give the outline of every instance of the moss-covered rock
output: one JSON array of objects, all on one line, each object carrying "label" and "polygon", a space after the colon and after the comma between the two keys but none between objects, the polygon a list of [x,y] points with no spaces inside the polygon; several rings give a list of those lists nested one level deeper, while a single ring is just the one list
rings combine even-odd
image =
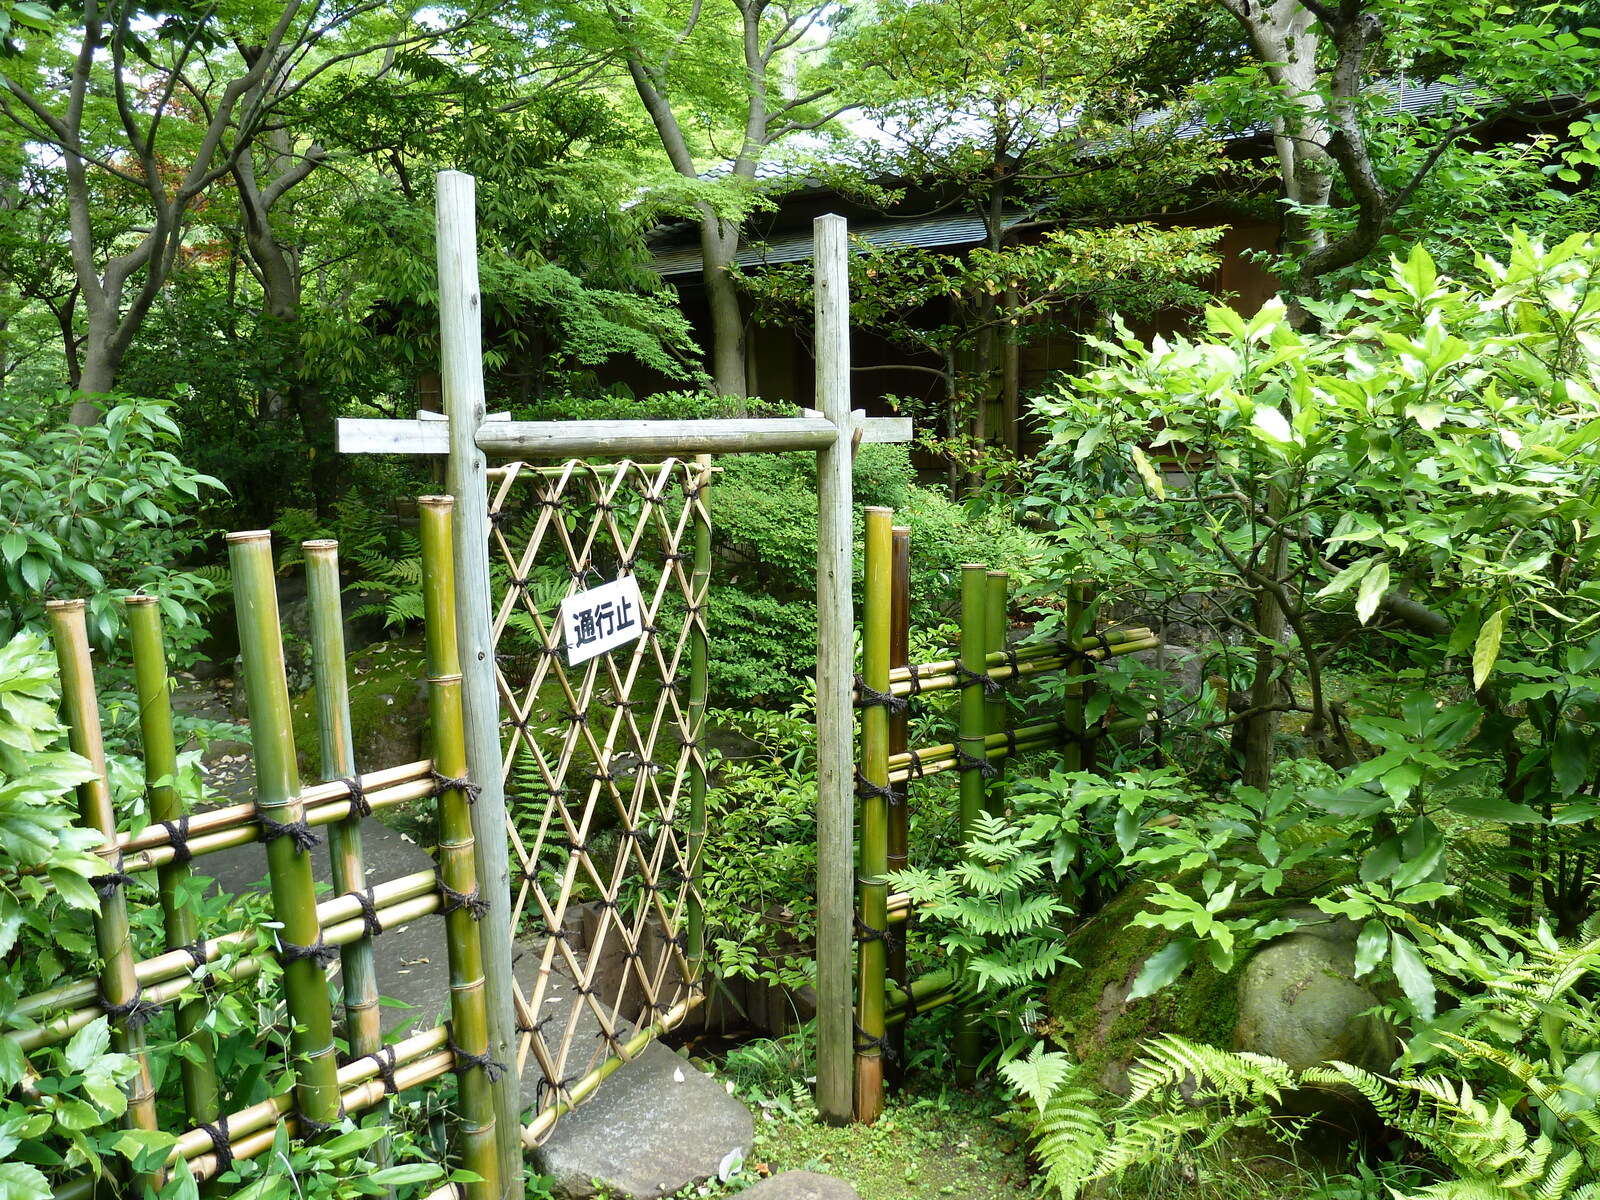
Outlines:
[{"label": "moss-covered rock", "polygon": [[[1123,891],[1093,917],[1079,926],[1069,938],[1069,954],[1080,966],[1062,971],[1049,994],[1048,1031],[1063,1038],[1085,1069],[1086,1077],[1111,1092],[1126,1093],[1128,1066],[1147,1039],[1165,1033],[1224,1048],[1234,1048],[1238,1016],[1238,982],[1244,963],[1223,975],[1202,955],[1179,982],[1153,996],[1131,1001],[1128,997],[1146,961],[1174,936],[1170,931],[1131,924],[1145,906],[1155,884],[1146,880]],[[1264,921],[1305,905],[1308,899],[1337,885],[1322,872],[1292,872],[1274,898],[1253,897],[1228,908],[1225,917],[1252,916]],[[1185,879],[1169,880],[1182,889]]]},{"label": "moss-covered rock", "polygon": [[[374,643],[347,656],[353,746],[358,770],[365,772],[392,767],[423,758],[428,754],[427,729],[427,674],[425,649],[417,637]],[[307,778],[320,777],[321,764],[316,692],[312,687],[293,701],[295,743]]]}]

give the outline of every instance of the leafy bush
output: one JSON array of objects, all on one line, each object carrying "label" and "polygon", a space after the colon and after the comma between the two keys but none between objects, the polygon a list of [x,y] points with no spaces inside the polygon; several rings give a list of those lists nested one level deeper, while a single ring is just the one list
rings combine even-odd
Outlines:
[{"label": "leafy bush", "polygon": [[0,406],[0,638],[8,638],[23,628],[42,628],[46,599],[87,595],[89,632],[98,649],[114,654],[121,621],[119,599],[140,591],[157,595],[179,659],[189,658],[204,635],[198,620],[214,587],[208,580],[179,566],[201,543],[193,520],[208,491],[221,491],[218,480],[188,469],[175,454],[181,435],[164,402],[121,398],[109,407],[101,424],[84,427],[59,424],[67,399],[54,406],[11,403]]}]

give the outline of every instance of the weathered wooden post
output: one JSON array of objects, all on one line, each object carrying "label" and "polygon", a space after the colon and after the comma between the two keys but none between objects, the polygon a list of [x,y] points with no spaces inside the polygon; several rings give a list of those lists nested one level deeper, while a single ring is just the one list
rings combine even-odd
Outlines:
[{"label": "weathered wooden post", "polygon": [[836,427],[837,439],[818,452],[819,526],[818,561],[817,767],[818,771],[817,854],[817,1107],[824,1121],[842,1125],[853,1117],[852,1067],[853,763],[852,443],[849,382],[847,224],[841,216],[829,214],[814,219],[816,400],[820,413]]},{"label": "weathered wooden post", "polygon": [[[517,1036],[513,995],[510,876],[490,596],[487,463],[475,439],[486,415],[481,348],[481,313],[475,228],[475,179],[458,171],[441,171],[436,178],[436,229],[440,306],[440,344],[443,397],[449,428],[448,490],[453,498],[453,548],[468,774],[479,790],[471,812],[480,897],[489,904],[481,926],[489,1028],[489,1053],[496,1062],[515,1062]],[[507,1200],[520,1200],[523,1190],[519,1082],[516,1072],[506,1071],[493,1084],[500,1184]]]}]

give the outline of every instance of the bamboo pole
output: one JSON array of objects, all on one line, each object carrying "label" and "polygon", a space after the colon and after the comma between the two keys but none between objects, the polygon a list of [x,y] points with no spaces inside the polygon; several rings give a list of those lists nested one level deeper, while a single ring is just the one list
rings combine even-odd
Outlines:
[{"label": "bamboo pole", "polygon": [[[957,754],[960,758],[960,835],[963,846],[975,828],[985,800],[985,772],[980,765],[987,762],[985,746],[987,716],[986,687],[970,675],[964,676],[959,708]],[[962,569],[961,613],[961,666],[973,675],[986,677],[989,642],[987,631],[988,580],[985,566],[967,563]],[[956,1039],[958,1083],[974,1085],[983,1052],[980,1014],[974,1004],[964,1005],[958,1024]]]},{"label": "bamboo pole", "polygon": [[[158,601],[154,596],[129,596],[126,605],[138,702],[147,799],[151,824],[182,832],[187,824],[183,803],[174,783],[178,768],[170,699],[170,687]],[[220,1093],[215,1067],[215,1040],[204,1024],[208,1005],[198,997],[177,1007],[175,1014],[176,1035],[198,1053],[180,1058],[180,1074],[186,1114],[192,1125],[213,1122],[220,1111]],[[193,904],[185,892],[191,867],[175,858],[156,871],[167,950],[176,951],[198,944],[201,935]]]},{"label": "bamboo pole", "polygon": [[[1065,719],[1057,719],[984,738],[985,756],[992,761],[1061,745],[1066,733]],[[947,743],[928,747],[892,758],[890,764],[890,783],[914,780],[956,769],[960,766],[959,746]],[[1116,736],[1136,730],[1149,722],[1145,716],[1121,718],[1088,736],[1092,739]]]},{"label": "bamboo pole", "polygon": [[[316,540],[302,542],[311,619],[311,652],[323,783],[358,780],[352,733],[337,540]],[[368,935],[339,948],[346,1032],[351,1055],[357,1058],[376,1053],[382,1046],[380,1001],[372,940]],[[336,893],[365,892],[367,886],[361,835],[362,806],[352,802],[350,814],[328,826],[329,852],[333,886]],[[389,1165],[389,1142],[387,1138],[373,1148],[379,1167]],[[387,1111],[387,1099],[379,1102],[379,1111]]]},{"label": "bamboo pole", "polygon": [[451,528],[452,497],[432,496],[419,498],[425,623],[430,692],[430,722],[438,773],[452,784],[441,788],[438,808],[440,881],[446,904],[446,925],[453,1031],[452,1049],[456,1055],[463,1167],[483,1177],[466,1188],[469,1200],[497,1200],[501,1196],[494,1096],[491,1085],[505,1070],[492,1060],[479,923],[485,915],[476,868],[461,695],[462,685],[457,639]]},{"label": "bamboo pole", "polygon": [[823,1121],[844,1124],[853,1116],[852,979],[853,856],[852,583],[852,472],[850,426],[848,245],[846,221],[838,215],[823,215],[814,220],[816,403],[838,431],[837,440],[818,452],[818,522],[817,805],[817,1107]]},{"label": "bamboo pole", "polygon": [[[904,525],[891,528],[891,599],[889,649],[890,676],[895,668],[909,665],[910,555],[910,529]],[[891,778],[892,792],[889,803],[887,843],[887,865],[890,873],[909,867],[909,796],[905,780],[896,786]],[[886,1036],[890,1047],[886,1076],[890,1085],[898,1085],[903,1075],[906,1052],[905,1022],[890,1026]],[[888,750],[891,763],[896,755],[903,755],[909,747],[909,715],[905,706],[889,711]],[[887,973],[890,980],[903,989],[909,982],[906,938],[903,930],[901,936],[888,942]]]},{"label": "bamboo pole", "polygon": [[[110,873],[91,881],[100,895],[100,911],[93,921],[101,967],[100,988],[111,1023],[113,1049],[132,1057],[138,1067],[128,1085],[128,1107],[125,1120],[132,1128],[149,1131],[160,1129],[141,1022],[146,1014],[135,972],[125,892],[126,877],[115,858]],[[116,819],[111,796],[85,621],[84,600],[55,600],[46,602],[61,680],[62,706],[71,749],[89,762],[95,777],[77,787],[80,823],[99,832],[107,845],[115,845]]]},{"label": "bamboo pole", "polygon": [[[987,656],[1002,654],[1006,648],[1009,624],[1008,595],[1009,573],[1002,570],[990,570],[986,579],[986,613],[985,624]],[[1001,734],[1006,729],[1008,702],[1005,693],[997,688],[991,693],[985,688],[985,735]],[[1006,791],[1003,779],[997,775],[986,789],[985,808],[991,815],[1003,815]]]},{"label": "bamboo pole", "polygon": [[272,903],[282,950],[285,997],[293,1026],[290,1036],[296,1102],[308,1133],[337,1122],[341,1115],[336,1056],[328,982],[321,955],[327,951],[318,919],[310,852],[311,836],[301,799],[284,662],[270,536],[266,530],[228,533],[242,659],[252,728],[252,756],[256,770],[258,811],[268,838],[267,857]]},{"label": "bamboo pole", "polygon": [[[1157,646],[1160,642],[1153,631],[1139,627],[1129,630],[1098,633],[1075,642],[1054,642],[989,656],[987,675],[999,681],[1057,669],[1075,659],[1095,662]],[[898,669],[892,673],[890,690],[897,696],[961,687],[958,661],[945,661]]]},{"label": "bamboo pole", "polygon": [[[872,1124],[881,1114],[883,1107],[884,1000],[887,959],[887,922],[889,709],[887,703],[866,703],[861,716],[860,873],[857,880],[859,911],[857,1034],[854,1099],[856,1120]],[[880,692],[887,698],[892,607],[892,509],[869,506],[865,511],[865,581],[862,617],[862,690]]]},{"label": "bamboo pole", "polygon": [[[996,653],[985,656],[989,668],[1007,664],[1013,656],[1024,663],[1032,658],[1064,656],[1070,649],[1084,651],[1105,646],[1113,646],[1132,640],[1147,640],[1156,638],[1156,632],[1146,626],[1131,626],[1124,629],[1098,631],[1074,638],[1065,638],[1016,647],[1012,653]],[[931,676],[951,673],[960,665],[960,658],[895,668],[891,672],[891,683],[908,681],[914,672],[924,680]]]},{"label": "bamboo pole", "polygon": [[[497,1062],[514,1062],[517,1040],[512,964],[511,879],[504,786],[489,569],[488,497],[485,456],[475,442],[485,419],[475,208],[475,179],[458,171],[442,171],[436,175],[436,229],[440,314],[441,383],[450,439],[447,486],[455,501],[453,545],[467,768],[479,789],[472,813],[480,898],[487,903],[482,942],[491,1053]],[[498,1176],[505,1200],[522,1200],[525,1173],[517,1137],[521,1104],[517,1073],[508,1071],[492,1083],[498,1131]]]},{"label": "bamboo pole", "polygon": [[689,876],[689,899],[686,944],[692,982],[701,982],[705,944],[703,904],[700,891],[703,850],[706,833],[706,778],[704,744],[709,686],[709,647],[706,609],[710,594],[711,554],[711,530],[707,494],[712,478],[712,462],[708,455],[697,459],[698,476],[694,498],[693,527],[694,533],[692,591],[695,612],[691,628],[688,713],[691,748],[689,781],[690,799],[688,842]]}]

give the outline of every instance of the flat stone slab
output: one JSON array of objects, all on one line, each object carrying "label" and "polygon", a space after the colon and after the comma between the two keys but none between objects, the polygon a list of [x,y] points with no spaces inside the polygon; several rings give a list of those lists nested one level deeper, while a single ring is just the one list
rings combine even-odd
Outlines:
[{"label": "flat stone slab", "polygon": [[653,1200],[717,1175],[730,1156],[747,1157],[753,1144],[753,1118],[744,1105],[728,1094],[724,1086],[660,1044],[652,1043],[641,1055],[611,1076],[589,1101],[559,1119],[548,1141],[533,1153],[533,1166],[540,1174],[553,1177],[552,1191],[559,1200],[582,1200],[602,1193],[634,1200]]},{"label": "flat stone slab", "polygon": [[740,1194],[753,1200],[858,1200],[858,1194],[849,1183],[836,1177],[804,1170],[780,1172],[756,1183]]}]

